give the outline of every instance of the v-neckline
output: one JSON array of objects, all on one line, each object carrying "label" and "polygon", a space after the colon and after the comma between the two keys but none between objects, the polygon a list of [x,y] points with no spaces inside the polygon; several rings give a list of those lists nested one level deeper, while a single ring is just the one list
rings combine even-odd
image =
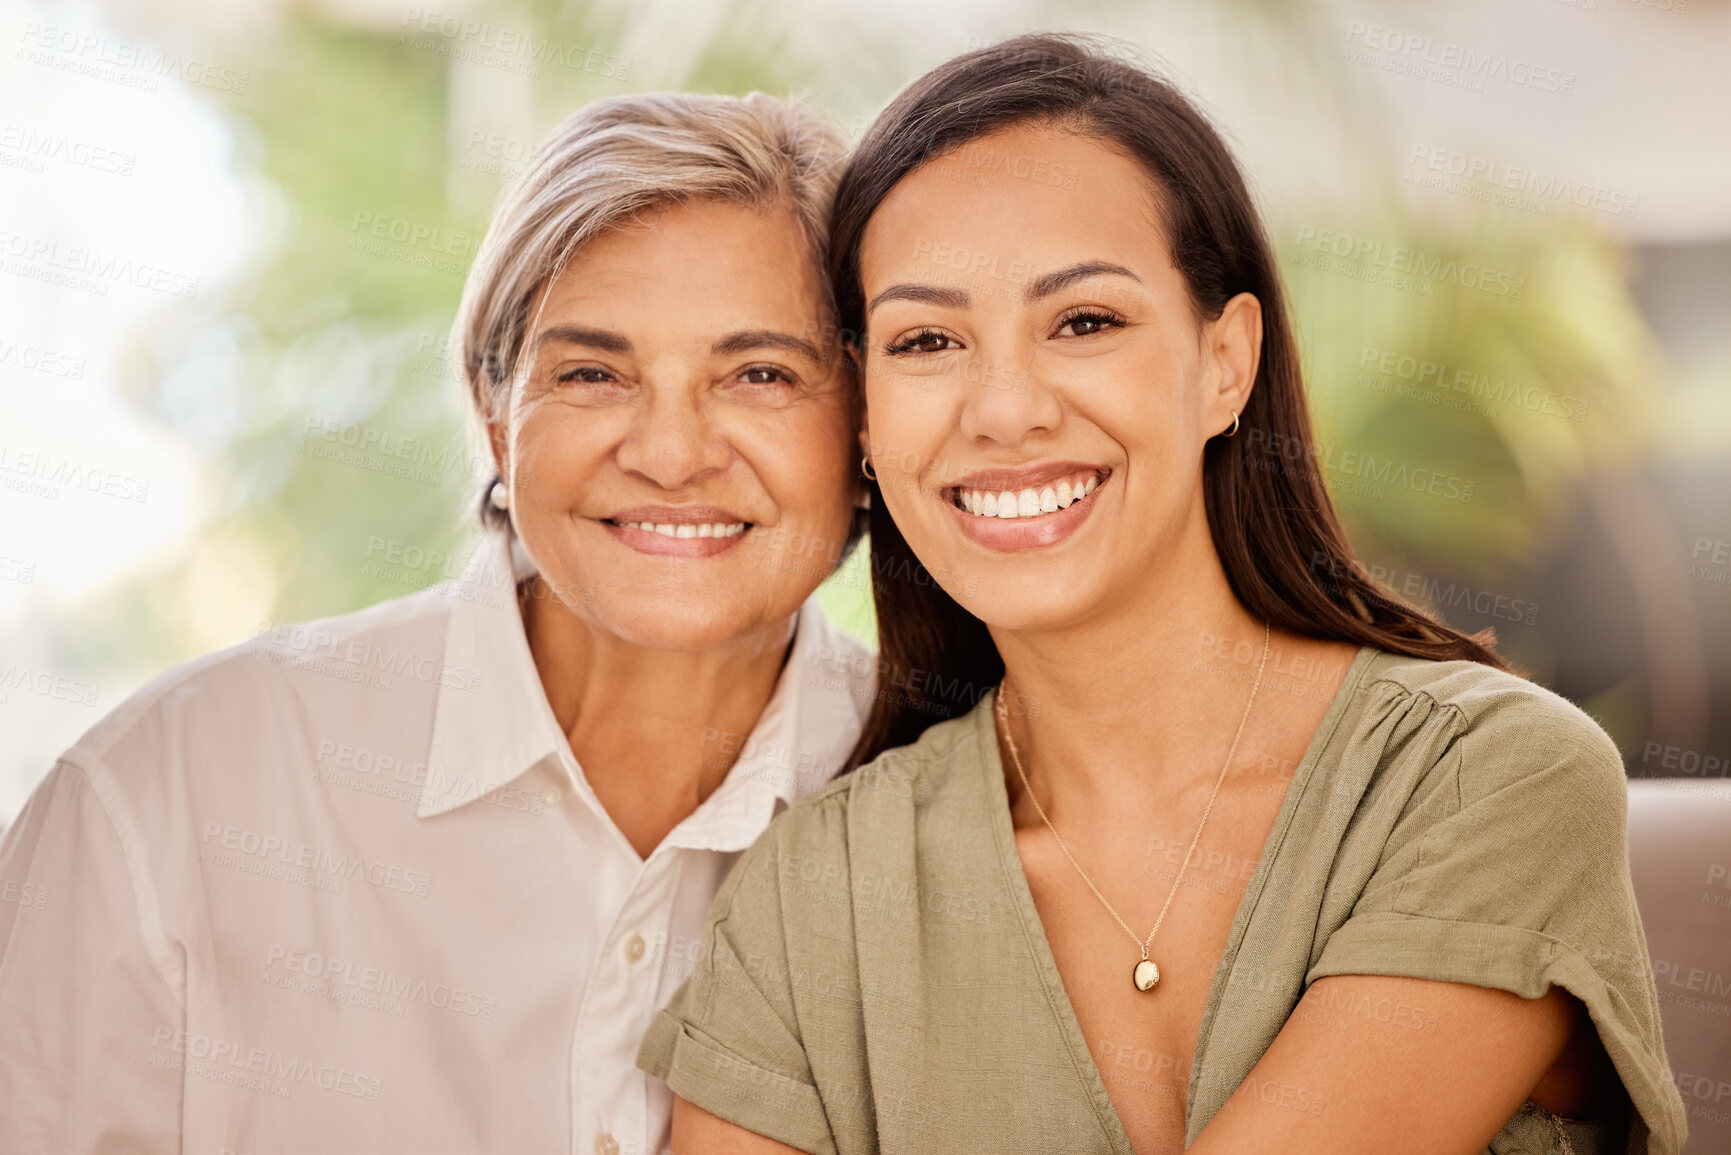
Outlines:
[{"label": "v-neckline", "polygon": [[[1098,1070],[1064,986],[1016,846],[995,723],[996,689],[983,696],[975,710],[976,737],[981,747],[980,763],[992,805],[991,824],[1002,867],[1057,1025],[1115,1151],[1122,1155],[1135,1155],[1125,1129]],[[1294,773],[1265,842],[1256,869],[1240,899],[1204,1008],[1192,1057],[1186,1097],[1186,1146],[1190,1141],[1190,1111],[1207,1042],[1226,981],[1297,804],[1323,750],[1328,747],[1378,648],[1360,646]]]}]

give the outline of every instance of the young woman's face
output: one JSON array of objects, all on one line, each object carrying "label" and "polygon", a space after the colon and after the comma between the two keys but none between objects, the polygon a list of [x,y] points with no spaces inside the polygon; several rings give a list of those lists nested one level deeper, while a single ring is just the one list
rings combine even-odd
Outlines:
[{"label": "young woman's face", "polygon": [[878,208],[863,237],[861,271],[867,317],[863,348],[868,447],[886,505],[917,557],[965,608],[996,628],[1062,627],[1145,587],[1178,540],[1206,524],[1200,489],[1203,443],[1229,427],[1253,379],[1261,318],[1254,298],[1240,294],[1215,322],[1199,321],[1164,237],[1150,180],[1138,163],[1086,136],[1030,124],[999,131],[925,165],[900,182]]},{"label": "young woman's face", "polygon": [[784,622],[830,571],[848,532],[858,485],[854,386],[832,339],[819,272],[793,215],[701,202],[662,210],[586,244],[544,294],[507,412],[492,430],[517,532],[554,596],[592,624],[635,643],[668,650],[723,644]]}]

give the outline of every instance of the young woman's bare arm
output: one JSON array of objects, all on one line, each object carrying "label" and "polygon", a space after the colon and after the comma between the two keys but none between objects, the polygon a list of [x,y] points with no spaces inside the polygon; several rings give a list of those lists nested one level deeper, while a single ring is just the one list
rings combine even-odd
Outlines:
[{"label": "young woman's bare arm", "polygon": [[[1577,1018],[1575,1000],[1557,987],[1538,999],[1526,999],[1501,991],[1455,983],[1380,976],[1339,975],[1318,979],[1252,1072],[1189,1149],[1192,1155],[1221,1155],[1252,1150],[1278,1150],[1291,1155],[1370,1155],[1399,1150],[1404,1155],[1478,1155],[1516,1112],[1563,1051]],[[1425,1008],[1425,1017],[1353,1013],[1336,1009],[1365,1007]]]},{"label": "young woman's bare arm", "polygon": [[675,1096],[672,1120],[671,1148],[674,1155],[800,1155],[799,1149],[762,1136],[726,1121],[681,1098]]}]

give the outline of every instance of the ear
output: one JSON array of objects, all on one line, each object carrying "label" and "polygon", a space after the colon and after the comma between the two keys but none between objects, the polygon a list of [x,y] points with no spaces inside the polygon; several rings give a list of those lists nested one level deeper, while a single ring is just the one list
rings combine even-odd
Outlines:
[{"label": "ear", "polygon": [[1232,428],[1234,414],[1242,414],[1248,404],[1258,371],[1262,341],[1262,312],[1260,301],[1251,293],[1240,293],[1228,301],[1218,318],[1203,327],[1204,355],[1209,359],[1211,388],[1204,399],[1203,428],[1209,437]]},{"label": "ear", "polygon": [[870,456],[869,413],[867,408],[864,387],[863,364],[860,345],[856,340],[848,339],[842,342],[849,371],[852,375],[854,384],[854,422],[857,430],[856,439],[860,452],[860,460],[855,469],[855,507],[861,509],[870,509],[870,483],[864,474],[864,467]]},{"label": "ear", "polygon": [[497,417],[489,417],[486,422],[486,435],[496,470],[502,479],[510,479],[509,441],[504,422]]},{"label": "ear", "polygon": [[869,432],[866,425],[862,406],[857,442],[861,453],[860,460],[855,469],[855,507],[861,509],[870,509],[871,484],[864,474],[864,468],[870,456],[870,444]]},{"label": "ear", "polygon": [[512,444],[510,420],[514,399],[509,392],[500,390],[491,394],[484,419],[484,429],[488,445],[498,477],[504,481],[508,490],[514,489],[513,474]]}]

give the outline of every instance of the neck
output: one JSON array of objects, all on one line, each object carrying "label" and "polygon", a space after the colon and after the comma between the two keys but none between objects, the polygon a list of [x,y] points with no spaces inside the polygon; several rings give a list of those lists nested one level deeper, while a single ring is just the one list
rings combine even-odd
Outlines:
[{"label": "neck", "polygon": [[635,644],[588,622],[547,593],[539,578],[523,612],[531,652],[555,717],[597,798],[640,856],[646,856],[721,784],[771,697],[792,640],[797,615],[721,645],[689,650],[666,650]]},{"label": "neck", "polygon": [[[1005,695],[1008,720],[1029,778],[1054,822],[1066,807],[1092,812],[1147,804],[1199,784],[1205,789],[1214,783],[1245,710],[1262,651],[1264,623],[1249,613],[1234,596],[1202,517],[1152,574],[1142,574],[1126,596],[1106,599],[1111,608],[1058,630],[991,631],[1006,668]],[[1222,642],[1250,660],[1232,662],[1233,679],[1197,672],[1198,659]],[[1014,799],[1021,785],[1012,768],[1008,779]],[[1244,731],[1247,739],[1257,720],[1252,716]]]}]

